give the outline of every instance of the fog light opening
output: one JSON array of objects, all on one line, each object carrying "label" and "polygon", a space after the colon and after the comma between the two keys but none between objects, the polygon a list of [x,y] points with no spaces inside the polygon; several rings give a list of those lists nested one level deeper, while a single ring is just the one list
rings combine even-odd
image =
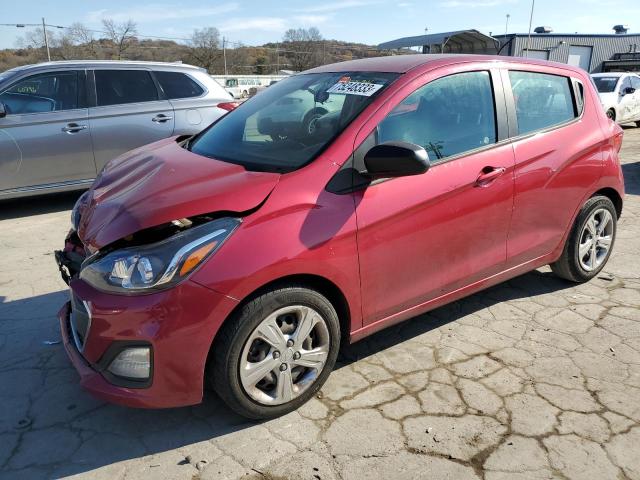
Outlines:
[{"label": "fog light opening", "polygon": [[110,373],[119,377],[127,378],[137,380],[146,380],[150,377],[151,367],[151,356],[150,347],[131,347],[123,350],[116,356],[107,369]]}]

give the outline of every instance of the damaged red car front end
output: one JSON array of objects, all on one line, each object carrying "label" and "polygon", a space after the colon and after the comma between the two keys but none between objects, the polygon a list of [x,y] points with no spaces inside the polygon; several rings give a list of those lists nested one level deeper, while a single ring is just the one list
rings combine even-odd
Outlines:
[{"label": "damaged red car front end", "polygon": [[[138,407],[160,408],[196,404],[202,400],[206,358],[215,332],[237,304],[236,300],[185,278],[210,254],[222,245],[226,229],[232,231],[240,220],[232,220],[234,214],[250,211],[261,204],[277,183],[279,174],[248,172],[241,167],[194,155],[179,146],[180,139],[168,139],[129,154],[108,164],[90,190],[80,197],[72,214],[73,228],[66,237],[64,249],[55,253],[62,276],[70,286],[70,300],[58,313],[65,349],[81,377],[81,384],[96,396],[111,402]],[[149,267],[139,276],[140,290],[134,285],[110,286],[102,277],[115,275],[99,269],[100,262],[123,263],[123,269]],[[146,264],[137,252],[128,257],[120,253],[144,244],[147,249]],[[156,278],[153,269],[162,261],[173,275]],[[243,187],[243,196],[233,195],[240,183]],[[125,266],[132,258],[139,263]],[[200,229],[204,235],[196,237],[194,233]],[[182,232],[188,225],[189,233]],[[182,276],[184,281],[174,281]]]}]

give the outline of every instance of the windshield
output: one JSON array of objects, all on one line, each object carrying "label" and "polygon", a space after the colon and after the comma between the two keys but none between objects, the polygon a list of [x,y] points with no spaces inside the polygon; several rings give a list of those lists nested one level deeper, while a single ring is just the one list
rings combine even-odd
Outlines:
[{"label": "windshield", "polygon": [[609,93],[614,91],[617,83],[620,77],[615,77],[592,77],[597,89],[601,93]]},{"label": "windshield", "polygon": [[292,171],[309,163],[373,101],[398,75],[389,73],[367,72],[344,72],[297,75],[283,80],[265,90],[235,110],[226,115],[192,140],[188,146],[189,150],[197,154],[241,165],[250,170],[282,172]]}]

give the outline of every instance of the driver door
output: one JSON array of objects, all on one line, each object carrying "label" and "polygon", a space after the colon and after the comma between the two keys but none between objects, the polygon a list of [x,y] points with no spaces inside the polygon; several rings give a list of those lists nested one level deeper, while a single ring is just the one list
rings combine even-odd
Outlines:
[{"label": "driver door", "polygon": [[513,200],[514,178],[514,156],[511,146],[495,144],[507,133],[497,129],[495,118],[503,118],[504,104],[495,102],[503,96],[494,94],[494,90],[502,91],[498,71],[474,71],[458,73],[436,79],[418,88],[393,109],[378,125],[355,153],[354,160],[357,171],[359,160],[372,144],[403,140],[426,148],[431,161],[430,170],[423,174],[376,182],[355,193],[364,323],[369,324],[386,319],[400,320],[413,316],[429,301],[500,272],[506,261],[506,244]]},{"label": "driver door", "polygon": [[619,114],[618,123],[624,123],[633,120],[635,113],[636,101],[635,97],[638,92],[629,93],[625,93],[628,88],[632,88],[631,77],[628,76],[623,79],[619,88],[619,106],[618,110]]},{"label": "driver door", "polygon": [[17,189],[29,189],[65,183],[72,184],[89,183],[96,175],[91,138],[88,127],[88,112],[85,102],[85,71],[63,70],[31,75],[18,80],[0,94],[0,100],[5,106],[7,114],[5,118],[0,118],[0,192]]}]

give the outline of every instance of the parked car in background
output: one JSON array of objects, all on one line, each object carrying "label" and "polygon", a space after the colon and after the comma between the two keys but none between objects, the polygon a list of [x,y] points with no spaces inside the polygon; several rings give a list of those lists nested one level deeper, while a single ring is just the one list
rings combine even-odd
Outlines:
[{"label": "parked car in background", "polygon": [[63,343],[86,388],[102,399],[136,407],[171,407],[201,403],[205,385],[213,386],[230,408],[249,418],[268,418],[291,412],[316,394],[334,366],[339,346],[549,263],[558,277],[584,283],[599,274],[611,254],[623,205],[623,179],[618,157],[623,131],[606,117],[587,73],[579,68],[538,60],[499,56],[437,54],[388,56],[322,66],[281,81],[253,97],[196,136],[165,139],[110,162],[73,209],[73,228],[55,257],[72,294],[59,314]]},{"label": "parked car in background", "polygon": [[250,96],[253,89],[260,91],[262,87],[267,87],[280,80],[287,77],[286,75],[261,75],[211,75],[214,79],[224,86],[225,90],[229,92],[235,99],[246,98]]},{"label": "parked car in background", "polygon": [[640,127],[640,76],[634,73],[612,72],[600,73],[591,75],[598,91],[601,103],[608,117],[620,124],[635,122],[638,127]]},{"label": "parked car in background", "polygon": [[0,73],[0,199],[60,191],[88,188],[105,163],[125,152],[173,135],[197,133],[236,105],[230,95],[201,68],[180,64],[116,61],[62,61],[20,67]]}]

